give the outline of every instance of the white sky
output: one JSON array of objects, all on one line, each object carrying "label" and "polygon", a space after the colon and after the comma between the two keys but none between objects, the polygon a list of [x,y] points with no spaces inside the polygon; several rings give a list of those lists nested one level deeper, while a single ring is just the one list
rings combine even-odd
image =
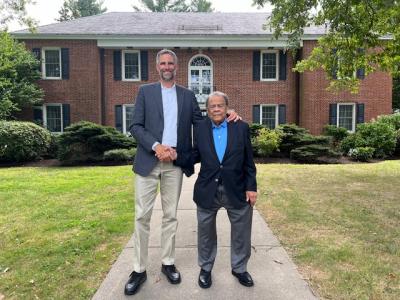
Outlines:
[{"label": "white sky", "polygon": [[[63,0],[36,0],[36,4],[28,6],[28,14],[39,22],[39,26],[54,23],[56,23],[55,19],[59,17],[58,11],[62,8]],[[216,12],[263,12],[270,11],[270,9],[266,8],[259,10],[254,6],[252,6],[253,0],[211,0],[212,6]],[[134,11],[132,7],[133,4],[138,5],[138,0],[105,0],[103,6],[107,8],[107,12],[111,12]],[[9,31],[19,30],[25,27],[14,23],[9,25]]]}]

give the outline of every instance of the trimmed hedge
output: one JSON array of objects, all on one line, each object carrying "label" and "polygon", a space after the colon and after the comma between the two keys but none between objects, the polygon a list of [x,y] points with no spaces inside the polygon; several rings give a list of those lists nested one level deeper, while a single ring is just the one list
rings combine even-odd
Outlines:
[{"label": "trimmed hedge", "polygon": [[50,145],[51,136],[49,131],[31,122],[9,121],[0,121],[0,161],[7,162],[20,162],[36,160],[42,157],[47,151]]},{"label": "trimmed hedge", "polygon": [[104,159],[105,161],[124,162],[131,162],[136,154],[136,148],[132,148],[130,149],[115,149],[104,152]]},{"label": "trimmed hedge", "polygon": [[310,145],[306,145],[295,149],[290,152],[290,158],[298,161],[304,163],[315,163],[320,164],[333,163],[337,163],[338,159],[342,154],[333,150],[329,146],[316,144],[312,144]]}]

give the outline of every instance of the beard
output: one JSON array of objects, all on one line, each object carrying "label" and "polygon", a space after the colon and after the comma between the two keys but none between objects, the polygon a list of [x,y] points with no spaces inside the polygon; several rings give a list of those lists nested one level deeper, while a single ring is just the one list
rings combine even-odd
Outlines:
[{"label": "beard", "polygon": [[176,75],[176,70],[173,70],[175,71],[169,72],[170,71],[160,72],[160,76],[162,80],[166,81],[170,81],[174,80],[174,79]]}]

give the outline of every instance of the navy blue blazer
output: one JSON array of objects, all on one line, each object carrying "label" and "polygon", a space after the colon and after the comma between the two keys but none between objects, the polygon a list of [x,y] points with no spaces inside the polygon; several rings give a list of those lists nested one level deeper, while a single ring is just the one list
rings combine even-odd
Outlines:
[{"label": "navy blue blazer", "polygon": [[[133,167],[134,172],[142,176],[148,176],[159,160],[155,157],[155,153],[152,149],[152,145],[156,142],[162,143],[162,136],[164,128],[163,106],[162,103],[161,82],[157,82],[140,86],[134,107],[133,122],[130,131],[132,135],[137,141],[137,150]],[[182,168],[183,172],[188,176],[194,173],[193,163],[191,159],[192,151],[192,125],[203,119],[197,102],[194,93],[188,89],[176,84],[178,112],[177,144],[176,149],[178,156],[174,164]]]},{"label": "navy blue blazer", "polygon": [[229,200],[232,205],[237,209],[249,204],[246,201],[246,191],[257,191],[256,174],[256,168],[253,159],[253,153],[250,138],[249,127],[247,123],[241,121],[235,122],[228,122],[228,129],[227,147],[222,162],[219,161],[215,148],[213,138],[211,121],[208,118],[194,125],[194,134],[193,163],[201,162],[201,168],[194,187],[194,194],[193,198],[197,205],[204,208],[211,208],[212,206],[219,182],[222,182]]}]

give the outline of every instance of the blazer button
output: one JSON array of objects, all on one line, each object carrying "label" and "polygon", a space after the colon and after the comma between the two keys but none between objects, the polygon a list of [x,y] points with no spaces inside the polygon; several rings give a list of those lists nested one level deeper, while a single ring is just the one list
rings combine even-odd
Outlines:
[{"label": "blazer button", "polygon": [[215,182],[218,182],[218,179],[215,179]]},{"label": "blazer button", "polygon": [[220,169],[224,168],[223,167],[223,165],[220,165]]}]

